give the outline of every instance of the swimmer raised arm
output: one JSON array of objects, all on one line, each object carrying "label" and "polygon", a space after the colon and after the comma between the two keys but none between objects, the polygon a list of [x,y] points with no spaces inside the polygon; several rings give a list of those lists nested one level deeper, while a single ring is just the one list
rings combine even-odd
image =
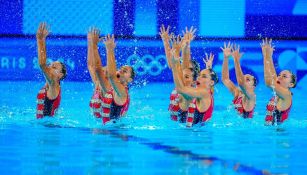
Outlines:
[{"label": "swimmer raised arm", "polygon": [[60,81],[66,77],[66,65],[61,62],[57,61],[51,62],[48,66],[46,62],[47,61],[46,46],[46,38],[49,33],[49,26],[44,22],[40,23],[38,29],[36,33],[37,44],[38,54],[38,62],[46,80],[46,84],[42,87],[37,96],[37,105],[36,118],[38,119],[42,118],[46,116],[54,116],[56,112],[59,107],[61,99],[61,92]]},{"label": "swimmer raised arm", "polygon": [[114,90],[116,95],[115,97],[119,102],[119,104],[125,102],[128,96],[126,88],[129,82],[133,81],[132,74],[133,69],[129,66],[123,66],[117,73],[116,66],[115,55],[114,50],[116,46],[114,38],[114,35],[107,35],[105,38],[104,43],[106,47],[107,57],[107,70],[108,74],[107,75],[111,84],[111,85]]},{"label": "swimmer raised arm", "polygon": [[189,68],[189,67],[191,60],[191,52],[190,47],[191,41],[193,41],[195,37],[196,28],[193,28],[193,26],[188,30],[187,26],[185,31],[183,31],[183,35],[184,35],[182,40],[184,40],[181,42],[186,43],[182,45],[182,56],[183,60],[182,65],[182,69]]},{"label": "swimmer raised arm", "polygon": [[169,33],[170,25],[169,27],[168,25],[166,30],[163,24],[160,28],[160,32],[159,33],[163,42],[165,52],[167,63],[169,68],[171,68],[171,62],[170,64],[171,59],[171,55],[170,50],[171,52],[170,41],[171,37]]},{"label": "swimmer raised arm", "polygon": [[37,44],[38,54],[38,60],[39,66],[43,73],[49,88],[48,89],[48,97],[52,99],[53,99],[58,95],[59,89],[59,81],[65,78],[66,74],[66,69],[64,64],[60,62],[56,61],[52,63],[51,63],[49,67],[46,62],[47,58],[46,49],[46,37],[48,36],[49,32],[49,27],[46,22],[42,22],[41,24],[40,22],[38,29],[36,33]]},{"label": "swimmer raised arm", "polygon": [[230,79],[229,76],[229,59],[231,55],[232,45],[229,41],[228,44],[224,43],[224,47],[222,48],[221,46],[221,48],[223,52],[224,58],[222,68],[222,81],[223,83],[227,88],[234,96],[238,96],[239,95],[239,91],[238,89]]},{"label": "swimmer raised arm", "polygon": [[[216,83],[213,81],[211,81],[211,73],[209,69],[203,69],[197,79],[197,87],[195,88],[191,87],[187,87],[183,86],[183,83],[181,78],[177,78],[177,80],[180,82],[177,82],[178,88],[177,86],[178,90],[179,93],[190,97],[191,98],[206,98],[210,96],[211,96],[211,87]],[[212,59],[213,61],[214,55],[212,54],[211,53],[209,57],[207,54],[208,59]],[[178,59],[174,58],[174,63],[172,64],[176,64],[178,65]],[[179,66],[176,66],[174,72],[178,72],[178,68]],[[201,88],[201,87],[205,87],[206,88]]]},{"label": "swimmer raised arm", "polygon": [[99,88],[98,88],[103,94],[107,92],[111,87],[109,82],[107,78],[106,77],[106,73],[105,68],[102,67],[102,64],[100,55],[98,49],[98,44],[101,40],[101,38],[99,38],[100,34],[100,30],[96,28],[93,27],[92,29],[91,27],[88,33],[88,68],[90,72],[90,74],[95,85],[95,89],[97,89],[98,84],[99,86]]},{"label": "swimmer raised arm", "polygon": [[54,78],[49,67],[48,68],[46,61],[47,63],[46,45],[46,37],[48,36],[49,32],[49,26],[44,22],[43,22],[39,24],[39,27],[36,34],[37,43],[38,53],[38,57],[39,65],[41,69],[48,84],[50,85],[55,83]]},{"label": "swimmer raised arm", "polygon": [[274,46],[272,46],[272,39],[268,40],[267,38],[259,45],[261,45],[263,57],[264,69],[264,77],[266,86],[270,88],[273,92],[277,93],[270,100],[266,108],[267,110],[265,121],[267,125],[274,125],[275,123],[280,124],[284,122],[288,117],[292,104],[292,93],[290,89],[295,87],[297,81],[296,77],[292,72],[288,70],[284,70],[280,72],[278,76],[277,75],[274,66],[272,57],[274,49]]},{"label": "swimmer raised arm", "polygon": [[240,47],[239,45],[235,45],[233,50],[232,55],[234,59],[235,67],[235,71],[238,84],[241,90],[244,94],[246,98],[255,104],[255,97],[254,88],[252,88],[256,86],[255,80],[256,82],[256,80],[253,76],[249,75],[244,76],[244,75],[241,68],[240,61],[240,60],[242,56],[244,54],[240,52]]},{"label": "swimmer raised arm", "polygon": [[[261,44],[262,51],[263,55],[264,65],[264,77],[266,86],[270,88],[275,91],[280,98],[284,99],[292,97],[291,93],[288,89],[294,87],[295,83],[294,78],[290,77],[293,75],[290,71],[285,72],[285,77],[282,77],[282,75],[277,76],[272,57],[274,50],[274,46],[272,46],[272,39],[268,40],[267,37]],[[284,78],[290,81],[283,82]]]}]

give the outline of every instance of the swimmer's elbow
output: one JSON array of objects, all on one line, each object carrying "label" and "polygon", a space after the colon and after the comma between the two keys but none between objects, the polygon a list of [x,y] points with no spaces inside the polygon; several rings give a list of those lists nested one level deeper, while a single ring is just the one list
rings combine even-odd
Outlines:
[{"label": "swimmer's elbow", "polygon": [[271,88],[273,84],[271,83],[273,82],[268,79],[265,79],[265,84],[266,86]]},{"label": "swimmer's elbow", "polygon": [[230,82],[230,79],[228,78],[222,77],[222,82],[225,86],[226,85]]}]

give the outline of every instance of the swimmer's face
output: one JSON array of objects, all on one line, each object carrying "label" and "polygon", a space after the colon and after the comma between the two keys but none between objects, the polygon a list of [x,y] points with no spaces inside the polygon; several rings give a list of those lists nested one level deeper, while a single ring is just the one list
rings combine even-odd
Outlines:
[{"label": "swimmer's face", "polygon": [[51,70],[52,75],[58,79],[59,80],[63,77],[62,68],[63,70],[62,64],[58,61],[54,61],[56,62],[52,62],[49,66],[50,69],[51,67],[52,72]]},{"label": "swimmer's face", "polygon": [[207,69],[203,69],[205,70],[202,70],[197,78],[197,87],[212,87],[214,85],[214,81],[213,81],[209,70]]},{"label": "swimmer's face", "polygon": [[246,87],[254,88],[255,87],[254,84],[254,77],[253,76],[249,74],[245,74],[244,76],[245,84]]},{"label": "swimmer's face", "polygon": [[193,74],[192,70],[187,68],[188,69],[183,69],[183,80],[184,86],[192,86],[193,82]]},{"label": "swimmer's face", "polygon": [[282,87],[287,88],[291,88],[295,85],[292,83],[292,79],[291,75],[292,76],[291,72],[287,71],[289,70],[285,70],[281,72],[280,73],[278,76],[276,81],[277,81],[276,83],[281,85]]},{"label": "swimmer's face", "polygon": [[132,73],[132,68],[130,66],[124,65],[126,66],[123,66],[119,69],[121,70],[116,71],[118,72],[116,73],[118,78],[119,78],[120,82],[124,83],[128,83],[132,81],[131,75]]}]

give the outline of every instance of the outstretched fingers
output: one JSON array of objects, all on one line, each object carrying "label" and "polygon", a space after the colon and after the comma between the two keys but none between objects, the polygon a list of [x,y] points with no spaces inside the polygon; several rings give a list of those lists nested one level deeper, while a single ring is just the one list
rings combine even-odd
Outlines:
[{"label": "outstretched fingers", "polygon": [[211,61],[212,62],[214,58],[214,54],[211,52],[210,51],[209,61]]},{"label": "outstretched fingers", "polygon": [[231,45],[230,40],[227,45],[227,48],[230,48]]},{"label": "outstretched fingers", "polygon": [[50,27],[46,22],[42,22],[38,24],[40,25],[39,26],[37,30],[36,37],[40,39],[42,39],[46,37],[49,33]]},{"label": "outstretched fingers", "polygon": [[170,28],[169,24],[166,30],[167,33],[169,33]]}]

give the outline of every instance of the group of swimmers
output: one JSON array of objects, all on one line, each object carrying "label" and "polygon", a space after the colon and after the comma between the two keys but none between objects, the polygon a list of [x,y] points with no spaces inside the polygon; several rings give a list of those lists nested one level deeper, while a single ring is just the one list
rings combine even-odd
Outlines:
[{"label": "group of swimmers", "polygon": [[[169,26],[166,28],[162,25],[159,33],[162,39],[168,65],[172,72],[175,87],[170,96],[170,101],[169,108],[171,120],[186,124],[187,127],[191,127],[196,124],[204,124],[211,119],[214,106],[214,85],[219,81],[216,73],[212,68],[214,54],[205,54],[204,62],[207,68],[200,70],[199,64],[195,60],[191,59],[190,44],[194,40],[196,29],[192,27],[183,31],[183,36],[175,36],[169,32]],[[124,116],[128,110],[130,101],[128,85],[135,77],[135,73],[132,67],[126,65],[117,70],[114,50],[116,46],[114,36],[109,34],[104,37],[100,37],[100,30],[96,28],[90,28],[87,37],[87,65],[94,87],[94,93],[90,102],[90,107],[95,117],[102,119],[103,124],[117,119]],[[224,58],[222,68],[222,82],[234,96],[233,103],[234,107],[243,118],[253,118],[256,101],[255,89],[257,84],[257,80],[253,75],[247,74],[244,75],[241,69],[240,60],[243,54],[240,51],[240,46],[229,42],[222,47]],[[277,76],[273,63],[272,56],[274,49],[272,45],[272,40],[265,39],[261,44],[263,58],[265,83],[275,94],[270,100],[267,106],[267,113],[264,121],[268,125],[282,124],[287,118],[292,105],[292,94],[290,89],[296,87],[296,77],[290,70],[284,70]],[[45,116],[54,116],[60,104],[61,98],[61,90],[60,81],[66,77],[66,68],[64,64],[58,61],[53,62],[47,66],[46,59],[46,38],[49,33],[49,26],[45,23],[40,23],[36,34],[39,65],[47,82],[37,95],[37,119],[42,118]],[[234,58],[235,71],[238,87],[230,80],[228,64],[230,56]],[[107,55],[106,66],[103,66],[101,60],[98,49],[98,43],[102,41],[104,43]]]}]

